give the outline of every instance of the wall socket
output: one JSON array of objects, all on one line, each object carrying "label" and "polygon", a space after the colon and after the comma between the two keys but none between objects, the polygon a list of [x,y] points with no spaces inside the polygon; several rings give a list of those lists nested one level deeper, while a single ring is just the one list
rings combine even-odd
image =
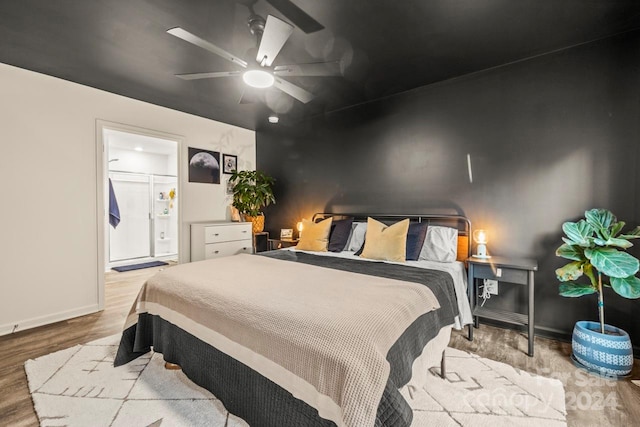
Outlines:
[{"label": "wall socket", "polygon": [[484,281],[484,286],[486,290],[489,294],[498,295],[498,280],[486,279]]}]

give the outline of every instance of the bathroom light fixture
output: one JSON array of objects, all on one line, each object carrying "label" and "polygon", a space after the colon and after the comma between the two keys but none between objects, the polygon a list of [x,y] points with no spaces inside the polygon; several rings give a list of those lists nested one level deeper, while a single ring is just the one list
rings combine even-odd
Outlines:
[{"label": "bathroom light fixture", "polygon": [[488,240],[486,231],[482,229],[478,229],[473,232],[473,238],[477,245],[476,254],[473,254],[473,257],[477,258],[486,259],[491,258],[487,253],[487,246]]},{"label": "bathroom light fixture", "polygon": [[244,82],[248,85],[252,87],[259,88],[267,88],[273,85],[275,80],[273,75],[267,71],[254,69],[245,72],[242,77]]},{"label": "bathroom light fixture", "polygon": [[279,117],[277,115],[273,114],[268,117],[268,119],[269,123],[276,124],[279,122]]}]

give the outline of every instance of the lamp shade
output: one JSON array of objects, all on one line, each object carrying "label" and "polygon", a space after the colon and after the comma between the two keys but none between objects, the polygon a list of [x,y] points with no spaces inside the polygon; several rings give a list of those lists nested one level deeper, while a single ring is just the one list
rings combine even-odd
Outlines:
[{"label": "lamp shade", "polygon": [[478,244],[487,244],[488,242],[488,237],[486,231],[482,229],[478,229],[473,232],[473,237],[474,241]]},{"label": "lamp shade", "polygon": [[486,259],[491,257],[487,253],[487,247],[488,239],[487,232],[482,229],[478,229],[473,232],[473,240],[477,243],[476,249],[477,253],[472,256],[479,258]]}]

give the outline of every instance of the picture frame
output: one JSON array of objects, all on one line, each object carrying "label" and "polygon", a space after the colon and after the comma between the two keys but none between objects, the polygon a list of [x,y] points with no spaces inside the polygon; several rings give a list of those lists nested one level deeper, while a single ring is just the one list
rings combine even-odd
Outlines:
[{"label": "picture frame", "polygon": [[280,238],[281,239],[287,239],[291,240],[293,237],[293,229],[281,229]]},{"label": "picture frame", "polygon": [[237,168],[237,155],[223,154],[223,173],[226,174],[232,174]]},{"label": "picture frame", "polygon": [[218,152],[201,149],[198,148],[188,147],[188,160],[189,164],[188,171],[188,182],[198,183],[220,184],[220,153]]}]

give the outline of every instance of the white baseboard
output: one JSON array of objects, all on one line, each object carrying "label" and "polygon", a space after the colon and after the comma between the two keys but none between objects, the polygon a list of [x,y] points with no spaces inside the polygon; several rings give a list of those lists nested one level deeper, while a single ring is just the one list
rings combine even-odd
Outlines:
[{"label": "white baseboard", "polygon": [[65,320],[72,318],[89,314],[101,311],[98,304],[92,304],[92,305],[81,307],[74,309],[29,319],[19,320],[6,324],[0,326],[0,336],[6,335],[17,332]]}]

